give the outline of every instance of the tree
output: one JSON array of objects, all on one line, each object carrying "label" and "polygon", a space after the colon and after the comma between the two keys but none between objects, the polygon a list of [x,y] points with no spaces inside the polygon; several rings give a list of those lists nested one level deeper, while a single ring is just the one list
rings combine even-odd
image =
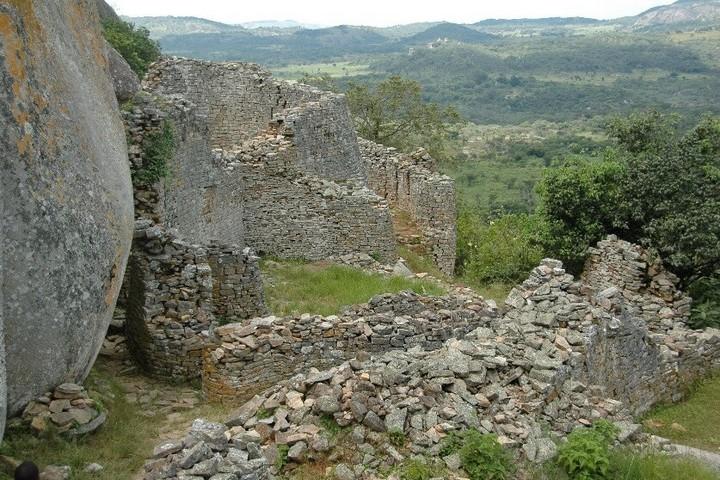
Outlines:
[{"label": "tree", "polygon": [[[705,304],[715,298],[720,306],[720,292],[712,288],[698,288],[698,282],[708,285],[718,285],[717,279],[720,271],[720,118],[707,117],[683,136],[678,130],[676,119],[654,112],[611,121],[607,130],[616,142],[616,146],[607,152],[604,160],[599,162],[572,162],[561,168],[547,171],[538,188],[541,204],[541,212],[548,226],[543,242],[549,251],[577,267],[581,264],[587,248],[609,233],[615,233],[629,241],[640,243],[657,251],[671,270],[681,278],[682,287],[698,292],[696,300]],[[704,315],[713,310],[719,316],[711,321],[720,322],[718,309],[706,308]]]},{"label": "tree", "polygon": [[392,76],[372,88],[367,85],[351,83],[347,92],[347,98],[359,134],[366,139],[407,151],[419,147],[425,147],[435,158],[447,158],[448,141],[453,134],[452,125],[460,122],[460,116],[454,108],[450,107],[443,108],[437,104],[424,102],[422,98],[422,88],[418,82],[398,76]]},{"label": "tree", "polygon": [[128,63],[132,69],[138,76],[143,77],[147,70],[150,64],[157,60],[161,53],[160,48],[157,42],[149,38],[149,31],[141,27],[137,28],[133,25],[123,21],[107,20],[103,22],[103,32],[106,39]]}]

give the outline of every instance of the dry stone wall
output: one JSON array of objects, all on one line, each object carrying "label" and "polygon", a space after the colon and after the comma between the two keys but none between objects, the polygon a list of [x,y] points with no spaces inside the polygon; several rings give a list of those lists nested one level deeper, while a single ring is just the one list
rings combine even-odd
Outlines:
[{"label": "dry stone wall", "polygon": [[[353,440],[362,446],[352,460],[357,478],[369,478],[383,466],[404,460],[378,433],[402,431],[412,452],[439,455],[442,438],[453,431],[470,427],[497,434],[501,444],[521,447],[528,460],[541,462],[554,456],[556,448],[546,429],[561,436],[604,417],[619,425],[622,439],[630,438],[641,429],[631,419],[658,402],[677,400],[693,380],[720,368],[720,330],[691,331],[685,323],[685,296],[677,290],[671,277],[642,249],[610,237],[593,250],[585,275],[599,290],[565,272],[561,262],[546,258],[508,297],[504,316],[489,319],[459,339],[449,339],[437,351],[399,348],[370,358],[366,353],[326,370],[309,368],[301,374],[287,368],[283,371],[292,376],[260,393],[241,406],[224,425],[215,425],[216,435],[257,456],[259,473],[270,474],[279,445],[288,445],[292,462],[300,462],[333,448],[323,427],[329,415],[339,426],[353,426]],[[219,332],[219,344],[205,351],[204,368],[212,375],[225,373],[225,385],[240,378],[232,370],[253,370],[247,362],[275,349],[290,352],[303,318],[286,320],[265,319],[246,326],[229,326]],[[181,463],[191,454],[187,446],[178,446],[173,452],[157,449],[155,459],[146,464],[146,479],[171,471],[178,475],[206,461],[201,455],[196,461]],[[324,337],[324,332],[333,332],[343,323],[320,318],[304,317],[308,335]],[[228,450],[220,448],[216,463],[229,469],[240,468]],[[641,307],[662,301],[672,312],[660,315],[661,309]],[[424,317],[411,309],[407,314],[410,323]],[[608,285],[611,280],[623,279],[622,285]],[[337,347],[332,333],[330,345]],[[232,387],[221,393],[232,395]],[[381,451],[370,444],[372,438]],[[648,311],[659,312],[650,318]]]},{"label": "dry stone wall", "polygon": [[134,357],[146,371],[165,378],[190,379],[200,376],[201,352],[206,340],[208,330],[215,320],[234,321],[266,313],[257,259],[248,249],[210,244],[201,246],[182,241],[172,232],[147,220],[137,220],[128,276],[128,296],[126,328],[129,348]]},{"label": "dry stone wall", "polygon": [[393,208],[409,215],[411,220],[419,226],[424,244],[434,262],[443,273],[452,276],[455,266],[456,238],[456,211],[454,183],[449,177],[432,172],[434,161],[425,153],[421,151],[412,155],[399,154],[396,150],[360,138],[361,155],[369,167],[368,181],[371,189],[390,203]]},{"label": "dry stone wall", "polygon": [[253,247],[257,252],[288,258],[301,258],[317,260],[358,252],[366,253],[387,262],[394,260],[395,254],[390,213],[387,202],[362,185],[352,182],[341,184],[304,173],[297,168],[297,148],[288,137],[271,130],[268,134],[246,142],[233,151],[215,150],[216,163],[221,164],[237,184],[241,185],[241,201],[243,212],[244,236],[241,241]]},{"label": "dry stone wall", "polygon": [[148,92],[164,96],[180,96],[197,106],[198,114],[208,119],[209,139],[213,148],[231,149],[265,131],[269,122],[286,117],[288,125],[296,133],[294,141],[298,148],[298,167],[308,173],[336,181],[356,180],[364,181],[367,175],[360,158],[354,128],[343,96],[305,86],[275,80],[270,73],[253,64],[241,63],[218,63],[185,59],[165,59],[155,64],[146,77],[145,87]]},{"label": "dry stone wall", "polygon": [[267,388],[309,368],[328,368],[360,354],[378,354],[393,350],[407,350],[418,347],[423,350],[437,350],[448,338],[462,338],[468,332],[489,321],[495,314],[479,297],[421,297],[409,291],[396,295],[383,295],[375,297],[366,304],[350,308],[341,315],[328,317],[305,315],[281,318],[271,317],[253,319],[249,322],[223,326],[214,330],[214,343],[205,348],[203,364],[203,390],[210,400],[228,403],[239,403],[247,400],[260,390]]}]

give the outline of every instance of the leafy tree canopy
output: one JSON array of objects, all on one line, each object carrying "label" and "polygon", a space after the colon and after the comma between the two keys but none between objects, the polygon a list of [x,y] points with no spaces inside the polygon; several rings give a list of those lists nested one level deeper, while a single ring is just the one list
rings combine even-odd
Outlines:
[{"label": "leafy tree canopy", "polygon": [[103,32],[106,39],[121,55],[125,59],[136,74],[141,77],[147,72],[149,65],[158,59],[161,53],[158,43],[149,37],[149,31],[142,27],[136,27],[129,23],[123,21],[105,20],[103,23]]},{"label": "leafy tree canopy", "polygon": [[435,158],[448,158],[448,141],[453,134],[452,125],[460,122],[460,116],[453,107],[442,107],[434,103],[427,103],[423,100],[421,87],[418,82],[398,76],[392,76],[373,87],[351,83],[347,92],[347,97],[350,109],[355,119],[357,130],[361,137],[406,151],[418,147],[425,147]]}]

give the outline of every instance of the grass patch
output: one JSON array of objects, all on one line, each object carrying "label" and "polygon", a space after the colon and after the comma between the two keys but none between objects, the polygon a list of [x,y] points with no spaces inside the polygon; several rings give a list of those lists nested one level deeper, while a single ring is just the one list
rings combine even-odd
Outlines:
[{"label": "grass patch", "polygon": [[[112,479],[131,479],[140,469],[152,451],[164,418],[149,418],[142,416],[138,406],[127,402],[120,386],[107,372],[95,369],[86,383],[88,390],[101,392],[103,404],[107,407],[109,413],[107,422],[97,434],[83,438],[70,440],[51,434],[46,438],[38,438],[26,431],[8,431],[0,448],[0,453],[20,460],[31,459],[42,468],[50,464],[69,465],[72,469],[72,480],[85,480],[101,478]],[[95,475],[83,472],[83,468],[88,464],[96,462],[104,466],[104,472]],[[0,479],[11,479],[1,472]]]},{"label": "grass patch", "polygon": [[[628,449],[611,450],[609,475],[604,478],[615,480],[717,480],[718,475],[694,459],[683,457],[676,457],[659,454],[652,454],[636,452]],[[539,467],[528,467],[528,478],[534,480],[575,480],[564,471],[564,469],[551,461]]]},{"label": "grass patch", "polygon": [[644,424],[649,431],[657,435],[670,439],[675,442],[717,453],[720,452],[720,373],[716,373],[712,378],[698,384],[689,395],[686,401],[673,405],[661,406],[654,409],[645,416]]},{"label": "grass patch", "polygon": [[502,305],[510,292],[515,285],[503,283],[498,283],[482,284],[463,277],[460,280],[466,285],[474,290],[479,295],[486,299],[490,299],[495,300],[498,305]]},{"label": "grass patch", "polygon": [[450,280],[447,276],[441,272],[431,259],[415,252],[406,246],[398,246],[397,253],[405,260],[407,265],[413,272],[420,273],[427,273],[439,279],[447,281]]},{"label": "grass patch", "polygon": [[[108,413],[108,420],[96,434],[76,439],[67,439],[61,436],[51,434],[38,438],[25,429],[13,429],[6,431],[0,450],[0,455],[6,455],[20,461],[27,459],[32,460],[42,468],[48,465],[68,465],[72,468],[71,480],[133,480],[158,443],[167,438],[182,438],[194,418],[204,418],[216,422],[225,420],[229,412],[228,408],[210,404],[200,404],[191,409],[183,409],[176,412],[179,416],[171,421],[167,415],[159,413],[153,416],[142,415],[147,408],[155,410],[155,406],[147,407],[128,401],[125,390],[116,369],[99,359],[84,385],[94,398],[100,401]],[[84,467],[91,463],[100,463],[105,469],[97,475],[83,472]],[[10,474],[0,469],[0,480],[11,480]],[[129,377],[129,383],[136,384],[134,377]],[[159,389],[164,384],[156,384]],[[175,388],[168,384],[167,389]]]},{"label": "grass patch", "polygon": [[322,315],[338,314],[344,306],[367,302],[373,296],[382,293],[395,293],[406,290],[410,290],[420,294],[441,295],[445,293],[443,289],[429,281],[392,277],[368,273],[359,269],[325,263],[310,263],[298,261],[285,261],[281,262],[264,260],[261,265],[265,280],[265,296],[270,309],[275,315],[281,316],[306,313]]}]

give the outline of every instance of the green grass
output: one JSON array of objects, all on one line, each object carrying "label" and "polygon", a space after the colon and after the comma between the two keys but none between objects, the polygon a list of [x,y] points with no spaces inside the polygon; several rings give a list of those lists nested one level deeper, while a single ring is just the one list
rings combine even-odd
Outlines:
[{"label": "green grass", "polygon": [[[628,449],[619,449],[611,452],[610,463],[610,474],[608,479],[617,480],[717,480],[719,475],[694,459],[683,457],[676,457],[659,454],[634,452]],[[521,469],[529,472],[525,478],[535,480],[572,480],[563,469],[552,460],[538,467],[532,466],[527,466]]]},{"label": "green grass", "polygon": [[[93,392],[93,398],[101,401],[108,413],[108,420],[96,434],[73,440],[53,434],[38,438],[24,429],[13,429],[6,431],[0,450],[0,455],[5,455],[20,461],[27,459],[33,460],[42,468],[48,465],[68,465],[72,468],[71,480],[132,480],[141,469],[144,463],[149,457],[168,425],[166,415],[144,416],[142,406],[128,402],[120,382],[115,377],[116,373],[97,363],[85,384],[88,391]],[[191,410],[183,411],[178,421],[179,438],[186,432],[188,423],[195,418],[206,418],[212,421],[219,421],[227,415],[227,410],[213,405],[203,404]],[[104,467],[103,471],[97,474],[83,472],[84,467],[91,463],[98,463]],[[10,473],[0,471],[0,480],[11,480]]]},{"label": "green grass", "polygon": [[678,443],[714,452],[720,454],[720,373],[716,373],[716,375],[708,380],[699,384],[689,395],[686,401],[677,404],[657,407],[646,415],[644,424],[650,432],[670,439]]},{"label": "green grass", "polygon": [[276,315],[286,315],[307,313],[322,315],[330,315],[339,313],[343,307],[366,302],[375,295],[382,293],[395,293],[405,290],[411,290],[419,294],[440,295],[445,293],[443,289],[432,282],[366,273],[358,269],[324,263],[309,263],[297,261],[278,262],[265,260],[261,265],[264,275],[266,300],[271,311]]},{"label": "green grass", "polygon": [[360,75],[365,75],[370,73],[369,65],[344,61],[342,62],[316,63],[304,64],[293,64],[285,66],[272,68],[273,74],[279,78],[289,80],[299,80],[304,74],[313,75],[319,75],[326,74],[334,78],[345,77],[350,77]]},{"label": "green grass", "polygon": [[407,265],[413,272],[420,273],[427,273],[441,280],[449,280],[448,277],[439,270],[432,260],[411,250],[411,249],[405,246],[398,246],[397,253],[405,260]]},{"label": "green grass", "polygon": [[[67,440],[57,435],[50,435],[46,438],[38,438],[25,431],[10,431],[6,433],[0,453],[20,460],[31,459],[43,467],[50,464],[69,465],[72,469],[72,480],[81,480],[102,478],[111,479],[131,479],[134,473],[139,471],[154,447],[153,442],[157,437],[160,425],[160,418],[147,418],[142,416],[138,406],[128,403],[118,383],[112,380],[111,376],[102,371],[94,371],[87,383],[89,389],[103,392],[102,401],[109,411],[107,422],[97,434],[76,440]],[[104,466],[104,471],[100,474],[94,475],[83,472],[83,468],[90,463],[98,463]],[[0,479],[7,479],[11,478],[0,473]]]}]

